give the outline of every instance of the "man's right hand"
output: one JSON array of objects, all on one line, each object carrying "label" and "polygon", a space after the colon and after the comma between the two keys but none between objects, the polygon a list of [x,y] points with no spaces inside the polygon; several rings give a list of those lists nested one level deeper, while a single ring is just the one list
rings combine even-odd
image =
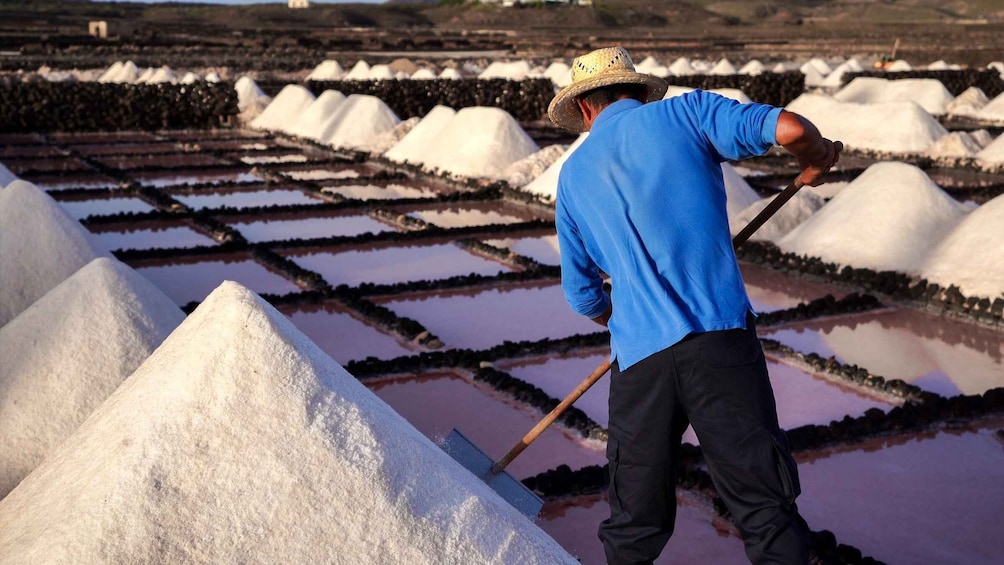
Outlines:
[{"label": "man's right hand", "polygon": [[814,186],[818,186],[824,182],[823,177],[838,161],[843,148],[842,142],[821,138],[821,144],[825,149],[825,156],[814,163],[802,157],[798,158],[799,165],[802,171],[798,178],[803,185]]}]

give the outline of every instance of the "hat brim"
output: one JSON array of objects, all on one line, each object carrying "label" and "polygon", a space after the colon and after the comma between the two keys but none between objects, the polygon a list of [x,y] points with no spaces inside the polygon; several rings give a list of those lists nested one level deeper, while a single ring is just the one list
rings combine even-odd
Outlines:
[{"label": "hat brim", "polygon": [[549,105],[548,110],[548,116],[553,123],[566,130],[576,133],[581,133],[586,130],[582,115],[575,101],[576,97],[594,89],[617,84],[639,84],[647,86],[648,90],[646,102],[662,99],[668,88],[668,84],[664,79],[652,75],[628,71],[612,71],[598,76],[582,80],[571,84],[559,91]]}]

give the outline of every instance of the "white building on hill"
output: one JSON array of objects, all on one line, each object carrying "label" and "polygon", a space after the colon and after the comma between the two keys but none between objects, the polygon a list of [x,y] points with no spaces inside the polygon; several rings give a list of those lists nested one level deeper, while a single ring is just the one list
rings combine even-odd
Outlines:
[{"label": "white building on hill", "polygon": [[288,0],[288,7],[292,9],[308,8],[309,4],[309,0]]}]

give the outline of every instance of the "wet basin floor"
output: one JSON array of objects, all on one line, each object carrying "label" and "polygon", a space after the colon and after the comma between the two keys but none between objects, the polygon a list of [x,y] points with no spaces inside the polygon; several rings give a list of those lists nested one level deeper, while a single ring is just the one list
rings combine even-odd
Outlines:
[{"label": "wet basin floor", "polygon": [[299,291],[299,287],[291,281],[272,271],[250,258],[236,257],[225,260],[207,260],[191,262],[169,262],[157,265],[140,266],[136,270],[162,290],[181,307],[193,301],[201,301],[225,280],[235,281],[260,294],[276,294],[281,295]]}]

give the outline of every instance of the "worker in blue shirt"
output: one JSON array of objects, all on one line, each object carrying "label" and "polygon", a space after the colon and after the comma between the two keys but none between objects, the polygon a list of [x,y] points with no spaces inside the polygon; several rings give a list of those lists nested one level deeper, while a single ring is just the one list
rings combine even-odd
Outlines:
[{"label": "worker in blue shirt", "polygon": [[[547,110],[554,123],[573,132],[590,132],[560,170],[556,209],[564,295],[573,310],[609,328],[613,361],[610,388],[608,445],[610,518],[602,522],[598,531],[610,565],[650,563],[662,552],[674,529],[676,468],[682,436],[689,423],[694,428],[715,485],[744,538],[747,556],[752,563],[808,564],[808,529],[794,502],[800,491],[797,470],[784,433],[778,426],[773,392],[730,236],[721,163],[760,155],[778,144],[800,159],[802,182],[815,187],[839,157],[840,146],[822,137],[814,125],[795,114],[764,104],[745,104],[700,90],[662,101],[668,85],[663,79],[637,72],[623,47],[596,50],[573,61],[573,82],[558,93]],[[611,279],[611,297],[602,289],[604,273]]]}]

